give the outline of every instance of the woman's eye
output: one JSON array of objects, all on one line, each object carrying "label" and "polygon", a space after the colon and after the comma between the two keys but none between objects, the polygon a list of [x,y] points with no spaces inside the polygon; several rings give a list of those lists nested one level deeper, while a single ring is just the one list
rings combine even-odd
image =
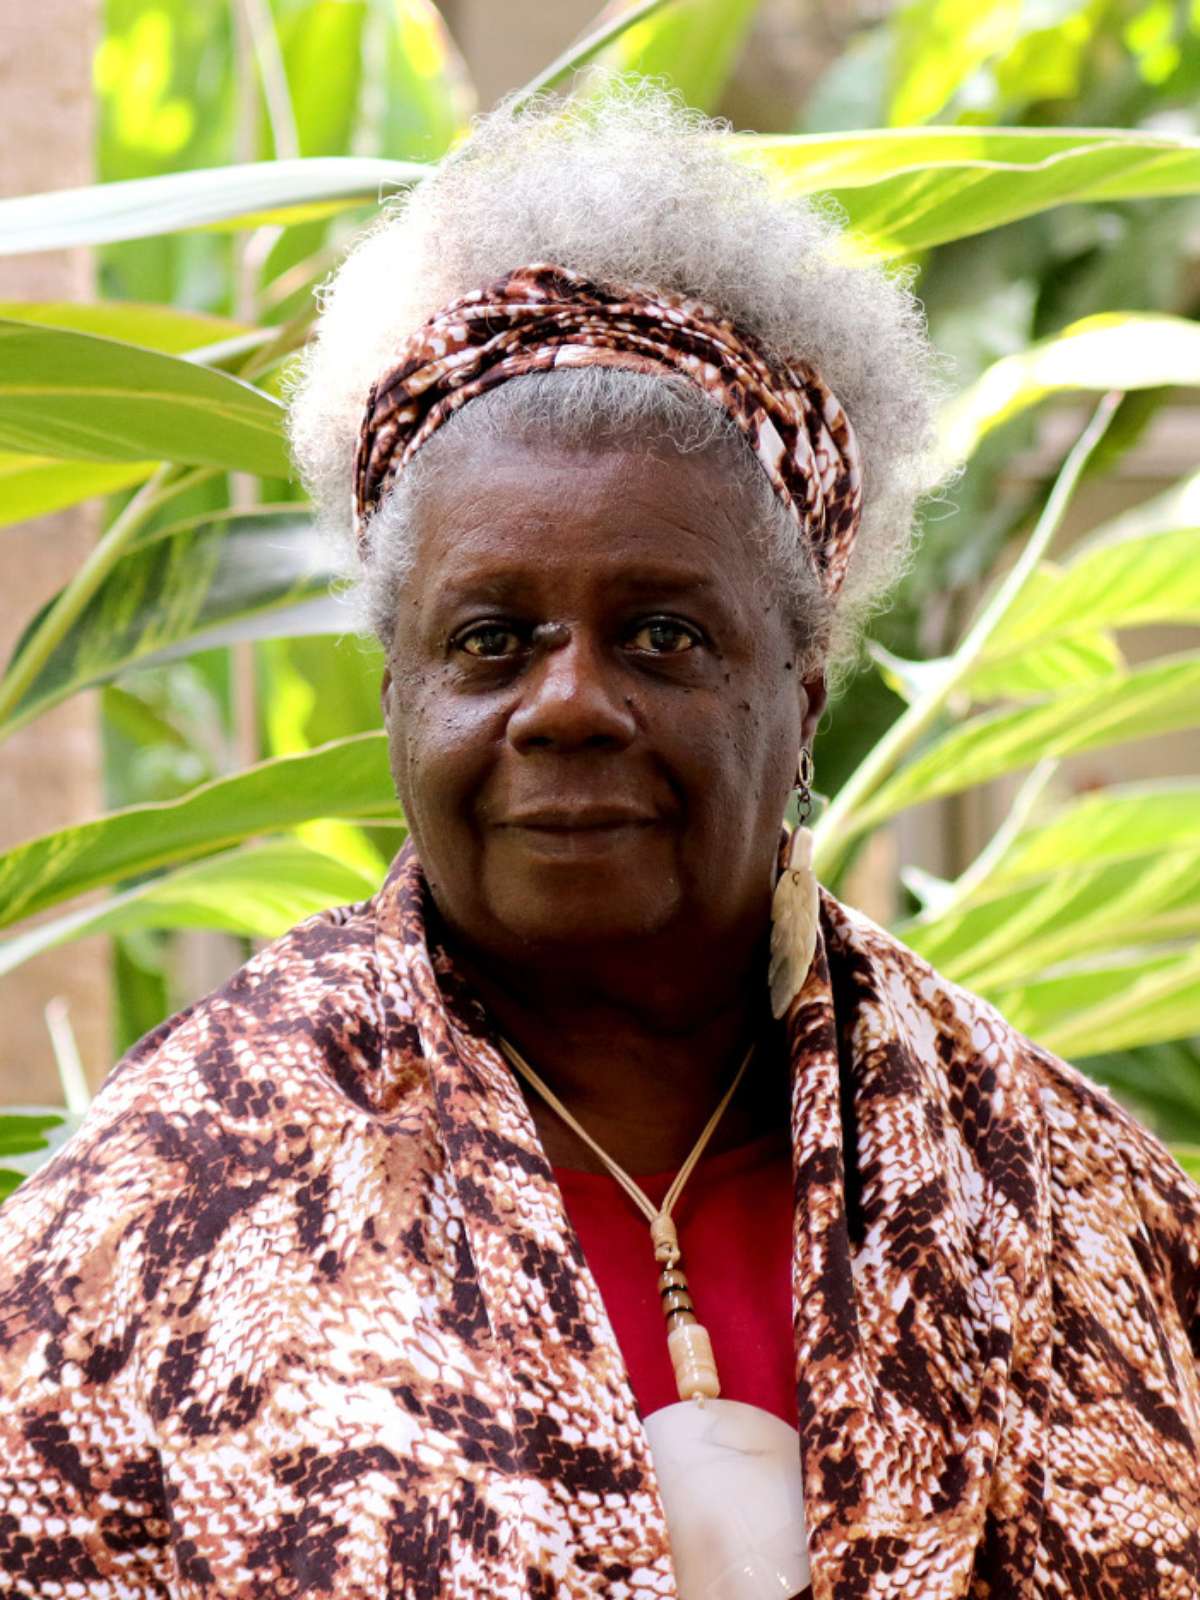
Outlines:
[{"label": "woman's eye", "polygon": [[476,658],[495,659],[515,655],[522,647],[523,640],[513,628],[500,624],[487,623],[475,626],[460,634],[455,641],[457,648]]},{"label": "woman's eye", "polygon": [[633,634],[630,641],[634,649],[652,654],[663,655],[679,654],[693,649],[699,642],[699,637],[694,629],[671,618],[661,617],[650,619],[640,625]]}]

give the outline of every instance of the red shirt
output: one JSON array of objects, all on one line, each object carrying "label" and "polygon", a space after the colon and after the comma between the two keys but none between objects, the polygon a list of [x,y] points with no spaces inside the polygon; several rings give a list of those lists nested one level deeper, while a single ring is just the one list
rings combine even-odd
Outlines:
[{"label": "red shirt", "polygon": [[[709,1330],[724,1397],[757,1405],[796,1425],[795,1361],[791,1296],[792,1226],[792,1180],[788,1137],[784,1132],[700,1161],[673,1212],[685,1270],[699,1321]],[[667,1343],[648,1222],[610,1176],[557,1168],[555,1172],[571,1220],[603,1298],[643,1416],[678,1400]],[[674,1173],[637,1178],[651,1201],[660,1204]]]}]

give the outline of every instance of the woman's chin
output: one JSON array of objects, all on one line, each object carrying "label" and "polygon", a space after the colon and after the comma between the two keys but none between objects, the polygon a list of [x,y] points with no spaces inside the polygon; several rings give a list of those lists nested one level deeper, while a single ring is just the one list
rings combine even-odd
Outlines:
[{"label": "woman's chin", "polygon": [[491,917],[520,940],[559,947],[645,937],[664,930],[679,913],[681,884],[676,861],[661,841],[632,835],[632,830],[612,828],[536,838],[505,850],[504,859],[485,866],[484,884]]}]

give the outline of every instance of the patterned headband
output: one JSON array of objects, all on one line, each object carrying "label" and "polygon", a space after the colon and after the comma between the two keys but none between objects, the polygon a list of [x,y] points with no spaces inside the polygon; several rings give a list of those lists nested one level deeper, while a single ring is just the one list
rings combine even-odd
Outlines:
[{"label": "patterned headband", "polygon": [[855,435],[843,408],[815,371],[800,361],[788,366],[770,363],[755,340],[705,304],[666,292],[607,288],[561,267],[539,264],[522,267],[446,306],[407,339],[396,361],[372,387],[360,428],[354,468],[354,524],[360,554],[365,554],[367,523],[399,474],[423,443],[461,406],[512,378],[557,368],[597,365],[688,379],[717,403],[741,429],[778,496],[798,520],[825,593],[835,597],[844,579],[862,508],[861,472]]}]

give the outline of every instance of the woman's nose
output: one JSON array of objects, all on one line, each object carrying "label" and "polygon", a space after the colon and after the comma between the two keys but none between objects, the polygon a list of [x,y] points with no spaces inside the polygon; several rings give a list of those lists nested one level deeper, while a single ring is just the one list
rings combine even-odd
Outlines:
[{"label": "woman's nose", "polygon": [[522,679],[523,693],[507,724],[508,741],[521,752],[542,749],[622,748],[631,742],[638,731],[631,698],[626,692],[618,670],[583,630],[574,627],[549,635]]}]

